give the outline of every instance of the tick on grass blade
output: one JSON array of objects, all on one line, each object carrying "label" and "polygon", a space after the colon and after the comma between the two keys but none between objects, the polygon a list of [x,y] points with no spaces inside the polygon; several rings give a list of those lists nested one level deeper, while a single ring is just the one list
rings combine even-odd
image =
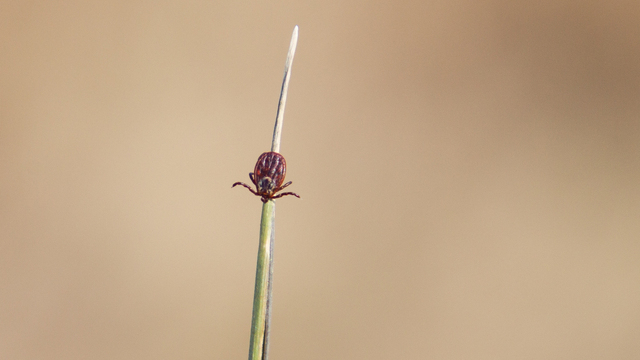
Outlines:
[{"label": "tick on grass blade", "polygon": [[300,198],[300,196],[291,192],[283,192],[285,193],[275,194],[288,186],[293,182],[289,181],[283,185],[286,173],[286,162],[284,157],[280,154],[276,152],[264,152],[258,159],[254,169],[254,173],[248,173],[252,182],[256,187],[256,192],[247,184],[240,182],[235,182],[232,186],[242,185],[248,189],[256,196],[260,196],[263,203],[265,203],[271,199],[279,198],[288,195],[292,195]]}]

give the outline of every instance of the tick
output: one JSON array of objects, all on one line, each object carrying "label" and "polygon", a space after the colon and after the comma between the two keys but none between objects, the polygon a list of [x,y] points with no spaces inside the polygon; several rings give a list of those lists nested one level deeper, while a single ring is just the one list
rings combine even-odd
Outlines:
[{"label": "tick", "polygon": [[232,186],[242,185],[248,189],[255,195],[260,196],[263,203],[265,203],[271,199],[279,198],[288,195],[292,195],[300,198],[300,196],[292,192],[277,193],[290,185],[292,181],[287,182],[283,185],[286,173],[286,162],[284,157],[280,154],[276,152],[264,152],[258,159],[254,169],[254,173],[248,173],[252,182],[256,187],[256,192],[247,184],[240,182],[235,182]]}]

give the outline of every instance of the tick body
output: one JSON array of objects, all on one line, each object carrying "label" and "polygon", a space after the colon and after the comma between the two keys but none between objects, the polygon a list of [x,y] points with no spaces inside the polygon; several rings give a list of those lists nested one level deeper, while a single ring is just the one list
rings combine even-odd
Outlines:
[{"label": "tick body", "polygon": [[235,182],[232,186],[242,185],[248,189],[256,196],[260,196],[263,203],[265,203],[271,199],[279,198],[288,195],[292,195],[301,198],[297,194],[290,192],[275,194],[290,185],[291,181],[283,184],[286,173],[286,162],[284,157],[280,154],[276,152],[265,152],[259,157],[254,169],[254,173],[249,173],[249,177],[256,188],[255,192],[248,184],[240,182]]}]

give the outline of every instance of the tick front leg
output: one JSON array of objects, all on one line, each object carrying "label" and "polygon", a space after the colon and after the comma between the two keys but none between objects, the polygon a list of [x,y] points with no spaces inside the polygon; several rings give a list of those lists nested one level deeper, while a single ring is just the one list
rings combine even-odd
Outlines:
[{"label": "tick front leg", "polygon": [[277,189],[274,191],[276,192],[280,191],[288,186],[292,184],[292,181],[290,181],[281,186]]},{"label": "tick front leg", "polygon": [[286,193],[281,193],[277,195],[272,197],[272,199],[280,198],[284,196],[291,195],[296,196],[294,197],[300,198],[300,196],[292,192],[284,192]]},{"label": "tick front leg", "polygon": [[246,184],[241,182],[237,182],[232,185],[232,188],[238,185],[244,186],[245,187],[255,195],[257,196],[261,196],[249,186]]}]

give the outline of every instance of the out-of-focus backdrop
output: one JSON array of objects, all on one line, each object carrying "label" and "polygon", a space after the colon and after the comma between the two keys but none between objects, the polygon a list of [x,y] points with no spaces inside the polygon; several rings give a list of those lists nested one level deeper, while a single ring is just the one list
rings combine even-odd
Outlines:
[{"label": "out-of-focus backdrop", "polygon": [[278,199],[273,328],[270,357],[280,359],[640,359],[640,1],[556,1],[529,2],[456,0],[452,1],[318,1],[305,2],[127,1],[4,1],[0,5],[0,359],[242,359],[247,357],[261,202],[244,188],[230,188],[233,182],[246,181],[259,154],[269,149],[286,53],[294,24],[300,25],[300,40],[293,68],[281,150],[288,160],[291,189],[303,197]]}]

